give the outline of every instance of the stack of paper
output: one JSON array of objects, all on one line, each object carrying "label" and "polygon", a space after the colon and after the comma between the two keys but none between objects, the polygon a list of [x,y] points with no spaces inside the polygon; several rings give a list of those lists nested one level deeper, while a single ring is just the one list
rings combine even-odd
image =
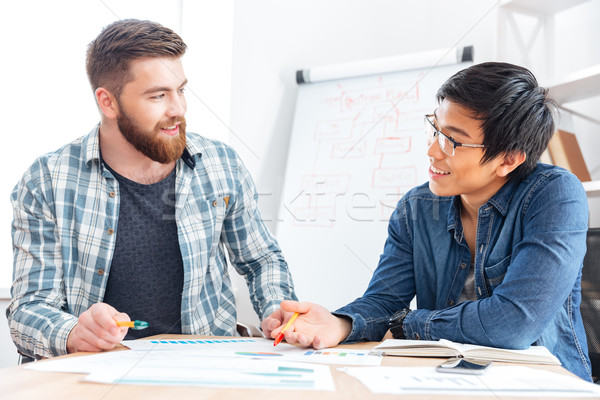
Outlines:
[{"label": "stack of paper", "polygon": [[518,366],[492,366],[489,371],[482,375],[452,374],[437,372],[434,367],[381,367],[377,368],[355,367],[342,368],[341,370],[358,379],[374,393],[437,395],[444,394],[451,394],[457,396],[492,396],[496,397],[513,396],[534,396],[539,398],[558,397],[576,398],[581,397],[593,397],[598,398],[600,394],[600,386],[582,380],[571,376],[553,373],[548,371]]}]

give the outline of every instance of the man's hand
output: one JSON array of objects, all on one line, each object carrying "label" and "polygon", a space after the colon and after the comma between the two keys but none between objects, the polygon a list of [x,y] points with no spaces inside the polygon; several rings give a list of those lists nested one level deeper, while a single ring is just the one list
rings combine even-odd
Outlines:
[{"label": "man's hand", "polygon": [[72,353],[82,351],[95,352],[113,349],[126,335],[128,327],[118,327],[115,321],[130,321],[128,314],[120,313],[111,306],[105,303],[96,303],[79,316],[78,322],[69,334],[67,341],[67,349],[68,353]]},{"label": "man's hand", "polygon": [[288,329],[284,331],[284,335],[286,342],[293,344],[299,344],[303,346],[311,346],[317,349],[335,346],[349,335],[351,331],[351,322],[346,319],[337,317],[333,315],[325,308],[319,305],[312,303],[286,300],[281,303],[279,312],[285,316],[285,320],[280,320],[279,326],[271,330],[269,335],[265,333],[268,337],[275,338],[279,332],[283,329],[284,323],[296,312],[301,313],[296,320]]},{"label": "man's hand", "polygon": [[273,330],[283,325],[283,322],[287,320],[291,317],[293,313],[286,313],[290,315],[288,315],[280,308],[274,312],[264,319],[261,323],[261,329],[267,338],[272,336],[271,333]]}]

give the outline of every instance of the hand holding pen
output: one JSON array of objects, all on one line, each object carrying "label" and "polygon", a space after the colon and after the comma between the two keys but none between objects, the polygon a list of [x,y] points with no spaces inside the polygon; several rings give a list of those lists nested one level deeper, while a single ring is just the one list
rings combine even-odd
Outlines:
[{"label": "hand holding pen", "polygon": [[115,308],[105,303],[95,303],[78,317],[77,323],[72,328],[67,339],[67,351],[70,353],[82,351],[94,352],[113,349],[117,345],[123,340],[127,332],[126,328],[117,326],[116,321],[127,321],[130,319],[127,314],[118,312]]},{"label": "hand holding pen", "polygon": [[286,341],[291,344],[298,344],[302,346],[318,349],[335,346],[345,339],[350,333],[352,329],[352,323],[349,318],[339,317],[332,314],[324,307],[314,303],[286,300],[281,302],[279,310],[283,313],[294,313],[294,315],[278,333],[276,328],[271,334],[271,337],[279,338],[283,338],[283,333],[295,322],[293,331],[288,331],[285,335]]},{"label": "hand holding pen", "polygon": [[288,321],[282,330],[279,332],[274,341],[274,346],[277,346],[281,341],[284,337],[284,333],[291,325],[296,319],[299,315],[299,313],[295,312],[291,318]]}]

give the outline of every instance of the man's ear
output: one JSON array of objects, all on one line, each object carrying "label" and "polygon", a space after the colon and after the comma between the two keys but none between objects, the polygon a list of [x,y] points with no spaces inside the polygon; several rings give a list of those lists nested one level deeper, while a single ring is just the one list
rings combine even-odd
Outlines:
[{"label": "man's ear", "polygon": [[110,91],[102,87],[96,88],[95,94],[98,105],[100,109],[106,118],[111,119],[116,119],[119,114],[118,109],[118,105],[115,97]]},{"label": "man's ear", "polygon": [[526,160],[526,153],[519,151],[513,151],[515,152],[508,153],[503,156],[503,160],[498,166],[496,171],[499,176],[503,177],[507,176]]}]

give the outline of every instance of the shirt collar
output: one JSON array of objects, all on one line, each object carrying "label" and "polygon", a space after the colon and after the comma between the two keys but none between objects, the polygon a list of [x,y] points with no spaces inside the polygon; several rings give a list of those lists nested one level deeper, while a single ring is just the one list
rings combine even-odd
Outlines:
[{"label": "shirt collar", "polygon": [[[518,179],[512,178],[500,188],[496,194],[480,207],[481,208],[495,207],[502,216],[506,216],[511,200],[515,193],[520,182]],[[451,207],[448,214],[448,231],[452,230],[462,225],[460,221],[461,199],[459,195],[453,197]]]},{"label": "shirt collar", "polygon": [[[84,145],[85,149],[85,157],[86,165],[90,166],[91,161],[97,161],[102,169],[102,163],[99,142],[99,130],[100,124],[98,124],[88,135],[84,140],[86,141]],[[202,156],[200,149],[194,141],[186,140],[186,147],[180,159],[191,169],[194,169],[196,165],[195,155]]]}]

